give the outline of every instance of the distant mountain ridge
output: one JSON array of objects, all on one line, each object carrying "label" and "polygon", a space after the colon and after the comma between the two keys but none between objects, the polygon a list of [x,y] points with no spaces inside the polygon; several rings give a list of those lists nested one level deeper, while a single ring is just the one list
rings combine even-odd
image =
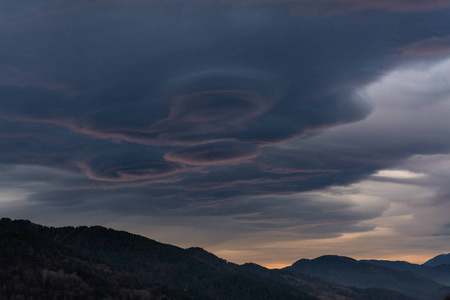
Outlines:
[{"label": "distant mountain ridge", "polygon": [[[428,262],[432,261],[431,265],[426,263],[421,265],[409,263],[410,262],[400,261],[374,260],[361,260],[361,262],[365,262],[376,265],[390,268],[395,270],[402,271],[408,271],[420,275],[444,285],[450,286],[450,266],[445,259],[441,260],[436,260],[434,258],[428,261]],[[438,264],[438,262],[443,262],[443,264]]]},{"label": "distant mountain ridge", "polygon": [[[392,286],[378,284],[362,286],[350,281],[343,284],[325,274],[315,275],[323,272],[323,267],[315,267],[322,272],[300,271],[298,267],[300,261],[304,264],[307,260],[301,260],[292,266],[284,269],[268,269],[253,263],[239,265],[228,262],[201,248],[196,247],[185,249],[155,241],[138,235],[97,226],[64,227],[58,228],[41,226],[25,220],[14,221],[5,218],[0,220],[0,282],[7,282],[3,290],[14,297],[32,295],[47,299],[51,299],[63,295],[67,299],[87,299],[93,295],[94,299],[185,299],[250,300],[254,299],[265,300],[273,299],[322,300],[334,299],[347,300],[402,300],[425,299],[425,294],[431,299],[442,299],[448,288],[418,275],[417,283],[423,283],[423,292],[416,294],[404,293]],[[350,258],[326,256],[315,260],[320,261],[326,260],[339,261],[348,266],[358,263],[368,266],[377,267],[367,263],[358,262]],[[0,290],[0,299],[16,299],[10,297],[4,298]],[[21,292],[18,286],[22,287],[27,295]],[[397,275],[398,271],[387,269]],[[52,278],[51,282],[43,278]]]},{"label": "distant mountain ridge", "polygon": [[435,257],[429,260],[422,265],[433,267],[438,266],[444,264],[450,264],[450,253],[446,254],[442,254]]},{"label": "distant mountain ridge", "polygon": [[414,264],[409,262],[403,261],[378,260],[372,259],[374,260],[360,260],[360,262],[364,262],[377,265],[380,266],[386,267],[400,271],[407,271],[419,274],[424,273],[422,272],[427,271],[431,268],[430,267],[422,265]]},{"label": "distant mountain ridge", "polygon": [[417,299],[443,299],[446,295],[450,293],[450,287],[442,285],[436,282],[414,273],[410,272],[399,271],[394,269],[356,260],[351,258],[339,256],[329,255],[310,260],[308,259],[302,259],[296,262],[291,266],[284,269],[287,269],[322,277],[345,286],[354,286],[360,288],[367,288],[376,287],[380,288],[391,289]]}]

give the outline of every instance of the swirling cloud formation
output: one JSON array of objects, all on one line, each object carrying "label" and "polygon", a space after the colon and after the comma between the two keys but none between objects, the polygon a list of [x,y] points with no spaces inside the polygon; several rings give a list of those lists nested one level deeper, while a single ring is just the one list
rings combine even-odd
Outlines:
[{"label": "swirling cloud formation", "polygon": [[[446,121],[448,97],[448,55],[450,30],[448,1],[355,1],[351,0],[225,1],[44,1],[3,1],[0,5],[0,172],[6,200],[22,194],[28,205],[45,203],[45,207],[69,208],[73,212],[106,211],[116,215],[134,215],[171,220],[171,226],[183,217],[218,218],[225,224],[237,224],[226,233],[285,230],[308,238],[336,237],[348,232],[370,231],[376,226],[364,222],[381,216],[388,207],[386,203],[365,205],[338,196],[338,185],[350,186],[368,178],[380,170],[392,168],[413,155],[444,155],[450,151]],[[341,192],[350,197],[354,191],[349,188]]]}]

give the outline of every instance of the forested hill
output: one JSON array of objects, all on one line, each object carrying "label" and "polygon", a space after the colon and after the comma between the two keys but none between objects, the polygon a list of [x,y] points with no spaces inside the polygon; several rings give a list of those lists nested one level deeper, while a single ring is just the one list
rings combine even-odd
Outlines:
[{"label": "forested hill", "polygon": [[306,259],[302,259],[285,269],[300,272],[322,277],[345,286],[354,286],[362,288],[376,287],[395,290],[414,298],[426,300],[440,300],[450,293],[450,287],[438,283],[432,280],[411,272],[395,270],[390,268],[372,264],[367,262],[358,261],[352,258],[332,255],[327,255],[312,260]]},{"label": "forested hill", "polygon": [[179,291],[175,291],[160,285],[140,283],[132,274],[114,269],[110,266],[80,254],[43,237],[34,231],[38,226],[26,221],[11,221],[7,219],[0,219],[0,299],[40,299],[44,300],[53,299],[136,299],[201,299],[194,295]]},{"label": "forested hill", "polygon": [[92,227],[75,227],[54,228],[41,226],[27,221],[13,221],[3,218],[0,222],[0,276],[0,280],[3,284],[2,299],[12,299],[21,295],[28,299],[33,296],[37,299],[89,299],[281,299],[312,300],[317,299],[293,287],[267,279],[252,273],[238,270],[237,266],[219,259],[211,259],[192,249],[186,250],[173,246],[160,243],[137,235],[96,226]]},{"label": "forested hill", "polygon": [[322,300],[334,299],[351,300],[410,300],[419,298],[395,291],[374,286],[359,288],[350,283],[345,286],[328,279],[294,269],[271,270],[255,264],[238,265],[224,260],[200,248],[185,249],[162,243],[137,235],[98,226],[88,227],[84,226],[55,228],[42,226],[23,220],[14,221],[5,218],[0,220],[0,299],[156,299],[185,299],[250,300],[254,299],[267,300],[273,299]]}]

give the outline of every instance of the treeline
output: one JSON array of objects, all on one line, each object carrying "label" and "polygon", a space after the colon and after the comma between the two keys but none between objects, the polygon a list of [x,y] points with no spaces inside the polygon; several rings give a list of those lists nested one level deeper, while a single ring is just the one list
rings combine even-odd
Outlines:
[{"label": "treeline", "polygon": [[178,291],[174,291],[162,285],[150,284],[144,284],[138,281],[134,276],[127,272],[113,269],[109,266],[79,254],[65,247],[59,245],[35,233],[15,224],[7,219],[2,219],[0,223],[0,300],[37,299],[47,300],[51,299],[80,300],[90,299],[94,300],[101,299],[145,300],[150,299],[196,299],[195,295],[191,295]]}]

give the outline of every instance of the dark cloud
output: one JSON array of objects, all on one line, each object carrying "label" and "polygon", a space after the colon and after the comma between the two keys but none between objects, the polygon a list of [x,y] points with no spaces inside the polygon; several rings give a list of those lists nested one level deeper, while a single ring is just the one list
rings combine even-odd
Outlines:
[{"label": "dark cloud", "polygon": [[80,164],[80,168],[84,169],[87,176],[92,179],[104,181],[130,181],[160,177],[170,175],[180,171],[182,168],[178,164],[169,162],[162,160],[156,160],[152,157],[148,158],[141,153],[125,152],[111,155],[111,153],[104,154],[86,163],[82,162]]},{"label": "dark cloud", "polygon": [[[373,230],[368,221],[383,215],[389,204],[372,205],[341,199],[352,196],[348,189],[340,194],[334,187],[351,185],[366,179],[379,170],[393,167],[414,154],[430,155],[449,152],[447,68],[441,60],[438,68],[425,69],[424,74],[406,70],[418,54],[426,66],[431,56],[445,53],[450,32],[449,13],[443,1],[412,2],[394,1],[300,1],[275,1],[243,3],[194,1],[180,2],[127,1],[69,2],[45,1],[39,3],[10,1],[0,4],[0,37],[3,42],[0,52],[0,173],[3,184],[26,198],[29,212],[41,205],[79,213],[102,212],[117,215],[138,215],[144,218],[164,218],[181,226],[198,217],[198,229],[207,218],[219,218],[229,232],[284,232],[288,235],[306,238],[323,238]],[[316,14],[294,14],[292,8]],[[440,201],[448,194],[441,188]]]},{"label": "dark cloud", "polygon": [[291,0],[292,1],[288,1],[296,6],[298,12],[318,14],[319,13],[340,14],[364,10],[369,10],[380,9],[389,11],[404,12],[411,12],[427,10],[432,10],[444,8],[448,8],[450,6],[448,2],[444,0],[421,1],[411,0],[364,0],[360,1],[356,0],[320,0],[316,1],[312,0]]},{"label": "dark cloud", "polygon": [[[106,3],[50,14],[48,19],[38,18],[30,20],[36,27],[28,23],[20,24],[15,35],[3,34],[9,45],[4,52],[4,78],[2,114],[5,118],[67,127],[73,131],[105,139],[116,139],[149,145],[192,145],[226,139],[269,145],[304,136],[316,130],[362,119],[370,112],[370,108],[356,92],[360,85],[370,81],[392,64],[386,56],[404,43],[422,38],[430,28],[417,28],[415,37],[406,37],[405,41],[392,40],[385,36],[390,27],[406,28],[401,22],[408,24],[416,20],[405,16],[391,16],[386,25],[376,21],[376,15],[361,23],[359,18],[335,17],[320,21],[290,17],[288,6],[255,6],[190,4],[118,3]],[[236,18],[244,13],[249,19],[245,22]],[[442,25],[439,17],[434,20],[436,28]],[[358,45],[350,42],[358,37]],[[262,22],[262,16],[271,22]],[[103,17],[105,10],[110,17]]]},{"label": "dark cloud", "polygon": [[184,148],[167,153],[164,157],[166,160],[193,165],[208,165],[213,164],[236,163],[245,160],[249,160],[258,156],[259,152],[257,147],[249,144],[232,142],[218,142],[216,143],[204,144],[192,147]]},{"label": "dark cloud", "polygon": [[[2,34],[6,45],[3,51],[0,114],[3,120],[40,127],[65,127],[74,133],[65,132],[64,143],[78,149],[93,149],[97,139],[126,142],[152,146],[192,146],[221,141],[233,141],[265,147],[308,135],[336,125],[359,120],[369,115],[371,108],[357,90],[395,64],[389,54],[405,44],[428,37],[428,31],[445,31],[441,14],[433,15],[433,22],[422,28],[416,24],[417,19],[427,20],[427,14],[418,16],[390,15],[379,20],[376,13],[363,21],[357,16],[305,19],[291,15],[289,5],[207,5],[202,3],[166,4],[134,2],[130,3],[99,3],[95,5],[80,4],[70,7],[49,1],[47,6],[30,7],[29,16],[24,12],[12,35],[6,28]],[[395,40],[390,38],[390,27],[409,32],[410,25],[416,28],[413,36],[396,34]],[[159,161],[157,166],[172,169],[158,156],[145,158],[149,161]],[[117,167],[110,158],[110,170],[128,170],[119,159]],[[168,156],[189,150],[167,148]],[[80,165],[90,165],[78,156],[75,160]],[[91,178],[103,178],[95,172],[91,170]],[[18,14],[13,3],[7,6]],[[240,18],[242,14],[247,16],[245,22]],[[64,155],[71,161],[70,152]],[[46,150],[42,150],[40,155],[46,156]],[[77,133],[88,136],[82,139]],[[358,43],[351,42],[357,37]]]},{"label": "dark cloud", "polygon": [[[431,0],[427,1],[409,0],[336,0],[238,0],[213,0],[212,2],[224,4],[233,3],[256,5],[269,3],[272,4],[289,4],[295,6],[297,11],[317,14],[319,13],[323,14],[330,13],[328,14],[346,13],[363,10],[378,9],[400,12],[411,12],[444,8],[448,8],[450,5],[446,0]],[[183,2],[183,0],[171,0],[176,3]],[[204,2],[204,0],[195,0],[191,2]],[[140,0],[133,0],[136,2],[143,2]],[[115,1],[119,3],[124,1]]]},{"label": "dark cloud", "polygon": [[[75,131],[103,138],[116,138],[144,144],[197,144],[209,140],[234,138],[243,141],[274,143],[302,135],[307,131],[363,118],[369,111],[364,105],[352,100],[353,87],[343,90],[338,86],[357,74],[335,74],[348,54],[340,49],[345,42],[335,38],[329,46],[335,48],[334,58],[307,49],[320,46],[323,26],[317,26],[318,36],[304,36],[307,27],[317,27],[312,24],[278,19],[285,12],[278,10],[270,15],[278,20],[270,24],[260,24],[250,32],[238,31],[238,26],[248,25],[236,22],[232,17],[238,7],[228,6],[219,12],[218,8],[197,4],[201,8],[197,14],[208,17],[192,21],[191,9],[198,6],[183,4],[188,13],[182,15],[175,6],[136,3],[128,5],[103,5],[113,16],[120,11],[123,19],[97,18],[99,7],[51,17],[52,22],[58,26],[43,25],[30,28],[26,26],[7,43],[15,46],[6,50],[5,70],[9,70],[9,82],[19,81],[25,75],[37,78],[27,80],[40,87],[23,88],[6,86],[2,93],[10,98],[2,108],[3,114],[33,122],[45,122],[67,127]],[[268,14],[266,7],[255,12],[247,8],[249,15]],[[168,19],[152,18],[155,12],[165,11]],[[330,90],[318,95],[311,95],[326,86]],[[82,24],[77,18],[81,11],[85,16]],[[210,15],[223,23],[210,22]],[[131,37],[123,34],[131,30],[135,33]],[[284,33],[290,28],[296,28],[292,34]],[[160,35],[166,31],[171,32],[171,37]],[[325,78],[312,81],[316,74]],[[23,65],[24,57],[28,57],[28,63]],[[170,48],[171,54],[161,55]],[[142,14],[139,10],[148,10],[148,14]],[[327,70],[316,69],[326,65]],[[161,30],[153,30],[156,24]],[[180,38],[189,35],[189,40]],[[295,120],[296,126],[289,125]]]}]

